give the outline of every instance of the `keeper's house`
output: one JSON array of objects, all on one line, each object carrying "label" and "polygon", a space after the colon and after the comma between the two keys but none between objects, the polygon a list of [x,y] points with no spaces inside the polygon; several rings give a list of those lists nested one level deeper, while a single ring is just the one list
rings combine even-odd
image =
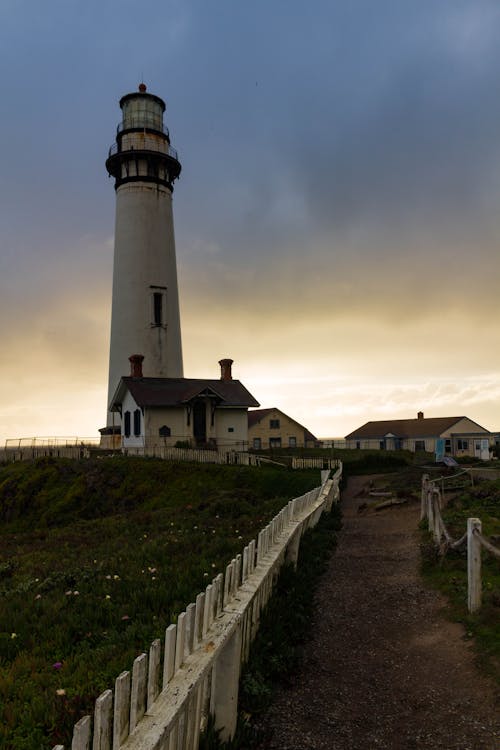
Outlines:
[{"label": "keeper's house", "polygon": [[489,448],[494,442],[493,434],[465,416],[453,417],[424,418],[423,412],[419,412],[416,419],[409,419],[368,422],[345,437],[347,449],[374,449],[424,451],[456,457],[465,456],[477,457],[485,460],[489,458]]},{"label": "keeper's house", "polygon": [[249,446],[255,450],[267,449],[305,447],[314,447],[318,443],[317,439],[309,430],[277,408],[256,409],[248,412],[248,432]]},{"label": "keeper's house", "polygon": [[216,449],[224,451],[246,451],[248,447],[248,407],[260,406],[257,401],[239,381],[232,379],[231,368],[233,360],[228,359],[220,360],[221,376],[219,380],[207,379],[143,377],[142,370],[143,355],[133,355],[129,358],[131,363],[131,375],[121,379],[110,404],[110,412],[119,414],[122,448],[143,448],[150,449],[161,446],[170,447],[180,443],[184,446]]}]

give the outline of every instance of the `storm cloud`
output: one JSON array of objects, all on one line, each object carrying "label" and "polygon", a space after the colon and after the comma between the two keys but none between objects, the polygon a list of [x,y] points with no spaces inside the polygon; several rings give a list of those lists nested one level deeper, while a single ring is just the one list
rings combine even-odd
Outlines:
[{"label": "storm cloud", "polygon": [[493,430],[500,424],[497,339],[500,220],[500,104],[498,95],[500,11],[494,1],[370,0],[254,3],[148,0],[140,10],[129,0],[52,2],[42,9],[34,0],[4,2],[0,11],[0,60],[5,76],[2,136],[4,151],[0,184],[0,338],[6,359],[0,372],[0,439],[44,430],[53,434],[95,432],[105,417],[115,195],[103,165],[120,116],[117,100],[144,79],[149,90],[167,99],[166,121],[184,169],[173,191],[186,375],[214,377],[220,356],[234,357],[236,374],[265,406],[278,405],[320,435],[343,435],[369,419],[412,416],[420,408],[430,416],[465,413]]}]

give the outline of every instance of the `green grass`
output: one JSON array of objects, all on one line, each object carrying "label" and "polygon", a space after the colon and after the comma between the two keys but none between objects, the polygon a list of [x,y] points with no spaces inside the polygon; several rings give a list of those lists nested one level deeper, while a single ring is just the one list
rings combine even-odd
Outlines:
[{"label": "green grass", "polygon": [[0,746],[6,750],[48,749],[58,742],[68,747],[74,722],[92,708],[94,700],[149,645],[186,606],[289,500],[319,484],[319,471],[292,472],[274,467],[256,468],[168,463],[157,459],[111,458],[77,462],[61,459],[43,459],[0,467]]},{"label": "green grass", "polygon": [[[424,529],[422,548],[422,569],[425,579],[433,586],[445,594],[449,602],[448,612],[450,619],[464,624],[467,638],[474,639],[481,668],[493,676],[500,685],[500,561],[482,549],[482,609],[473,615],[469,614],[467,608],[467,563],[466,550],[456,551],[449,550],[444,558],[438,556],[428,533]],[[443,513],[443,519],[453,538],[459,539],[467,529],[467,517],[479,517],[482,522],[482,532],[485,537],[496,535],[500,540],[500,480],[484,481],[475,487],[463,491],[449,502]],[[500,546],[497,540],[495,546]]]}]

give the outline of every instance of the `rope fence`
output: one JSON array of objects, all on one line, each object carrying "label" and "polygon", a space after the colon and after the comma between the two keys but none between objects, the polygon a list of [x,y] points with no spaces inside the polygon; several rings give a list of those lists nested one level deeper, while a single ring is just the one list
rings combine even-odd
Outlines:
[{"label": "rope fence", "polygon": [[444,556],[449,549],[458,550],[467,544],[468,609],[471,614],[481,609],[482,595],[481,563],[483,547],[494,557],[500,560],[500,549],[496,547],[482,535],[482,523],[480,519],[471,517],[467,519],[467,531],[458,539],[453,539],[443,520],[441,512],[442,506],[442,491],[436,484],[437,480],[432,481],[426,473],[422,478],[421,503],[421,520],[427,520],[429,529],[436,545]]}]

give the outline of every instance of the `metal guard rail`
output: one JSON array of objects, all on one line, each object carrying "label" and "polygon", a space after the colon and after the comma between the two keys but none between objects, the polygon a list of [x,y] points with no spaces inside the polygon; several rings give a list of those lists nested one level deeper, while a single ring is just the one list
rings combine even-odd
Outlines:
[{"label": "metal guard rail", "polygon": [[120,148],[116,142],[109,147],[108,157],[120,153],[124,153],[128,154],[136,152],[140,154],[145,151],[164,154],[169,156],[178,161],[178,151],[170,145],[160,142],[153,138],[148,138],[146,137],[140,147],[135,149],[133,148]]}]

